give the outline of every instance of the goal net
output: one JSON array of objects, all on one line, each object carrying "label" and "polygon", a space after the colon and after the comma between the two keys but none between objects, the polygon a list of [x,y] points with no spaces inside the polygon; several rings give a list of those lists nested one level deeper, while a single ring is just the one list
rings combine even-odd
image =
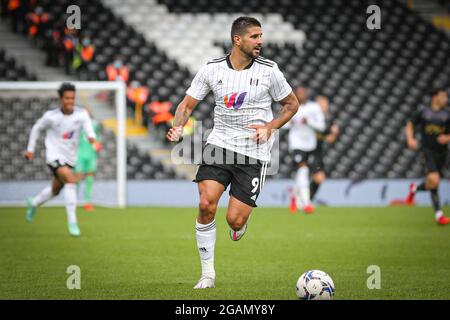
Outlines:
[{"label": "goal net", "polygon": [[[35,158],[31,161],[27,161],[24,156],[27,146],[30,131],[35,122],[48,110],[60,107],[57,91],[62,82],[0,82],[0,205],[24,205],[28,197],[36,194],[51,182],[52,174],[46,164],[44,141],[45,132],[41,132],[35,151]],[[98,126],[99,138],[103,145],[103,149],[99,152],[92,195],[92,202],[97,205],[126,207],[126,139],[125,135],[126,111],[125,85],[121,82],[72,81],[76,88],[76,106],[87,107]],[[83,205],[85,183],[81,182],[78,187],[79,204]],[[48,204],[63,204],[63,199],[61,194]]]}]

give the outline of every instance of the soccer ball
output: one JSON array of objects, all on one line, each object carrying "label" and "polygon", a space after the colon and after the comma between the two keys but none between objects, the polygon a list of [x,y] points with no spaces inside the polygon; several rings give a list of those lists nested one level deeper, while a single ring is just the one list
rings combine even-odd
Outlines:
[{"label": "soccer ball", "polygon": [[302,274],[298,280],[296,286],[296,293],[299,299],[306,300],[331,300],[334,295],[335,289],[333,281],[330,276],[326,273],[322,271],[318,270],[311,270]]}]

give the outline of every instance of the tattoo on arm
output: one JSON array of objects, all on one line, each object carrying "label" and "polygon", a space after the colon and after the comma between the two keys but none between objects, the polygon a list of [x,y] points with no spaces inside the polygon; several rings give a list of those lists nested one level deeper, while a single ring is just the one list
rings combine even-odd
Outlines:
[{"label": "tattoo on arm", "polygon": [[278,116],[271,122],[274,129],[278,129],[288,122],[295,114],[298,110],[299,104],[297,99],[293,93],[291,93],[291,94],[281,101],[280,102],[282,106],[282,107]]},{"label": "tattoo on arm", "polygon": [[175,113],[174,123],[173,126],[184,126],[187,122],[193,111],[193,108],[200,102],[191,97],[187,96],[183,99],[183,100],[178,106]]}]

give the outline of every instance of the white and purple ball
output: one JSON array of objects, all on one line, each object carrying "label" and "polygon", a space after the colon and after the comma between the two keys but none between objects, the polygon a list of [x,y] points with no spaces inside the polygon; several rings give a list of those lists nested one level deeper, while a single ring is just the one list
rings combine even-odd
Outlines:
[{"label": "white and purple ball", "polygon": [[334,283],[330,276],[326,273],[320,270],[311,270],[302,274],[298,280],[296,286],[296,293],[299,299],[304,300],[330,300],[333,298],[335,291]]}]

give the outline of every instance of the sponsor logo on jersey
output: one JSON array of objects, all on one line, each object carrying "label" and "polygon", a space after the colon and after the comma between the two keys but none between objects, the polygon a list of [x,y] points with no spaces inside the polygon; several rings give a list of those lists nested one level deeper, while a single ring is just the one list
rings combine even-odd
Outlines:
[{"label": "sponsor logo on jersey", "polygon": [[75,131],[69,131],[71,132],[67,132],[63,133],[62,137],[64,140],[68,140],[73,138]]},{"label": "sponsor logo on jersey", "polygon": [[247,92],[242,92],[244,93],[232,93],[230,96],[226,95],[224,97],[224,101],[226,108],[230,109],[231,108],[235,109],[236,110],[240,108],[243,104],[245,98],[247,94]]}]

